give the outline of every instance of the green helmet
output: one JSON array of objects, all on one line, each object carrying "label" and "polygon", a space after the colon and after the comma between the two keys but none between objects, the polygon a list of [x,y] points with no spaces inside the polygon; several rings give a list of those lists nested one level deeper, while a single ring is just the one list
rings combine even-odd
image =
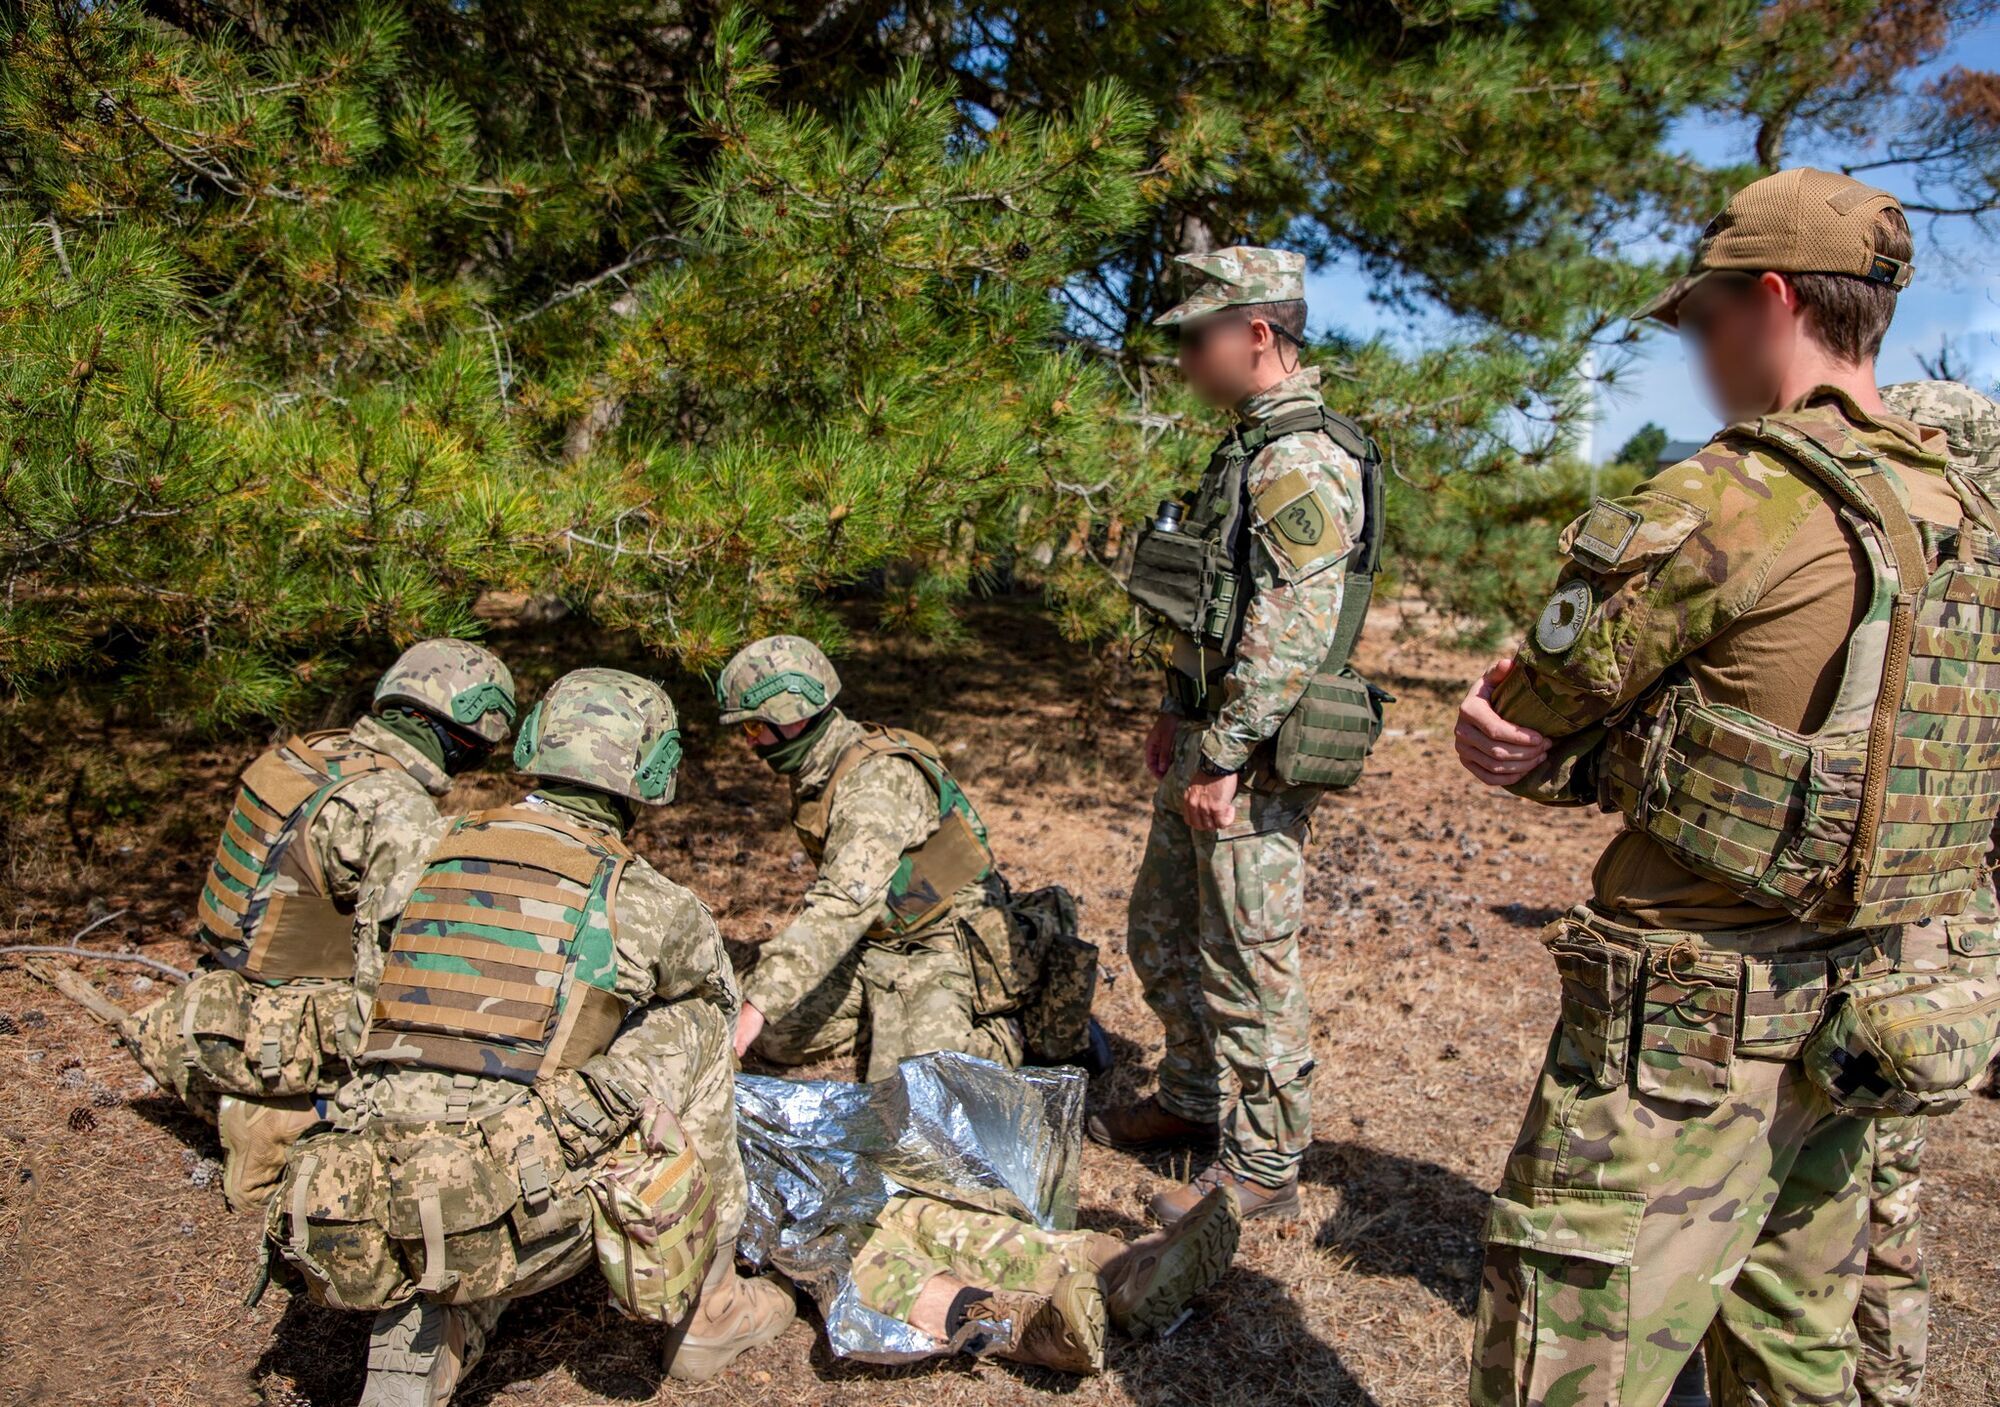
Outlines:
[{"label": "green helmet", "polygon": [[663,805],[673,801],[682,751],[676,711],[669,695],[657,684],[621,670],[586,668],[570,672],[556,681],[523,721],[513,760],[517,770],[544,779],[569,781],[652,805]]},{"label": "green helmet", "polygon": [[827,656],[814,643],[798,636],[780,635],[759,640],[743,648],[724,666],[715,688],[724,726],[755,720],[776,726],[800,722],[820,714],[839,695],[840,680]]},{"label": "green helmet", "polygon": [[374,694],[374,708],[397,704],[413,706],[466,730],[492,745],[506,741],[517,713],[514,682],[508,667],[491,651],[465,640],[441,638],[423,641],[407,649],[381,677]]}]

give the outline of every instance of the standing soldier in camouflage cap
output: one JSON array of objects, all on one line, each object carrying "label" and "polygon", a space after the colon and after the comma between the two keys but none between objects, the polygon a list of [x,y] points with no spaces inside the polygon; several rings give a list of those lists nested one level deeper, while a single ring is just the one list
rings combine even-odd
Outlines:
[{"label": "standing soldier in camouflage cap", "polygon": [[1109,1068],[1109,1045],[1090,1017],[1098,951],[1078,938],[1074,900],[1056,886],[1014,897],[994,865],[984,826],[933,744],[910,732],[851,721],[834,703],[841,683],[825,653],[808,640],[781,634],[749,644],[728,662],[716,683],[723,724],[743,726],[755,752],[790,783],[791,823],[818,872],[793,923],[761,946],[736,1029],[735,1051],[790,1066],[867,1049],[867,1079],[886,1078],[904,1058],[942,1049],[970,1054],[1013,1067],[1027,1060]]},{"label": "standing soldier in camouflage cap", "polygon": [[296,1148],[267,1219],[267,1253],[331,1306],[376,1312],[363,1407],[441,1407],[478,1356],[506,1301],[567,1280],[596,1256],[621,1311],[670,1327],[672,1377],[706,1380],[747,1349],[777,1337],[794,1316],[787,1291],[733,1274],[733,1248],[747,1197],[734,1126],[730,1033],[738,997],[727,954],[703,904],[632,853],[624,838],[638,806],[672,801],[681,752],[675,708],[657,684],[611,669],[582,669],[562,677],[523,722],[514,761],[539,784],[522,802],[460,817],[431,850],[394,933],[354,1080],[341,1091],[335,1129]]},{"label": "standing soldier in camouflage cap", "polygon": [[1298,942],[1305,902],[1304,846],[1313,812],[1329,787],[1351,783],[1380,723],[1374,694],[1346,665],[1364,616],[1382,516],[1369,505],[1373,445],[1358,428],[1324,408],[1317,370],[1299,364],[1306,316],[1301,255],[1243,246],[1181,259],[1202,279],[1189,298],[1156,320],[1178,330],[1181,368],[1204,401],[1234,410],[1238,425],[1213,455],[1191,505],[1169,504],[1137,547],[1129,591],[1169,632],[1165,696],[1144,753],[1159,779],[1150,834],[1129,904],[1128,953],[1167,1036],[1156,1095],[1135,1107],[1095,1114],[1087,1127],[1093,1140],[1127,1149],[1220,1139],[1220,1157],[1189,1184],[1154,1199],[1155,1215],[1170,1223],[1215,1186],[1233,1187],[1246,1217],[1297,1215],[1297,1170],[1311,1138],[1309,1015]]},{"label": "standing soldier in camouflage cap", "polygon": [[199,935],[209,950],[193,980],[133,1016],[126,1037],[147,1071],[204,1116],[217,1119],[225,1152],[224,1189],[237,1209],[259,1204],[276,1182],[290,1144],[320,1121],[322,1104],[347,1077],[391,923],[441,822],[434,799],[449,791],[452,776],[480,764],[509,735],[516,708],[512,676],[497,656],[465,641],[438,639],[412,646],[378,681],[372,713],[345,730],[295,737],[259,757],[245,772],[199,899]]},{"label": "standing soldier in camouflage cap", "polygon": [[1875,1119],[1955,1108],[1993,1043],[1990,994],[1975,966],[1992,954],[1993,927],[1964,911],[1991,882],[1983,869],[2000,803],[1991,768],[2000,750],[2000,540],[1992,501],[1947,464],[1944,436],[1893,415],[1874,386],[1874,360],[1909,271],[1909,229],[1894,198],[1841,175],[1797,168],[1752,183],[1706,229],[1692,270],[1646,311],[1687,334],[1715,400],[1739,424],[1621,500],[1599,502],[1562,537],[1570,562],[1525,645],[1477,685],[1460,709],[1459,755],[1476,777],[1555,805],[1599,801],[1628,820],[1596,866],[1593,895],[1545,935],[1562,981],[1561,1017],[1491,1213],[1470,1384],[1473,1404],[1658,1402],[1705,1334],[1714,1396],[1727,1403],[1853,1402],[1857,1367],[1853,1321],[1866,1247]]}]

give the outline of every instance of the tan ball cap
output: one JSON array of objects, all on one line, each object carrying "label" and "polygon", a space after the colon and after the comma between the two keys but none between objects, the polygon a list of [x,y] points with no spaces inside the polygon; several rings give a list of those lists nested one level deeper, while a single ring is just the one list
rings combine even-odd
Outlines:
[{"label": "tan ball cap", "polygon": [[1637,315],[1676,327],[1679,305],[1699,282],[1718,271],[1845,274],[1865,278],[1899,291],[1911,281],[1912,266],[1878,253],[1873,246],[1878,214],[1901,206],[1893,195],[1843,175],[1803,166],[1774,173],[1740,189],[1704,230],[1690,270]]}]

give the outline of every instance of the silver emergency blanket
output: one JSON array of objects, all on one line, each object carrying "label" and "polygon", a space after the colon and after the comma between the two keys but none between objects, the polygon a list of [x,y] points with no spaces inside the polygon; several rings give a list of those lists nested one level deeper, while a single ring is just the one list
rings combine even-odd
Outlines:
[{"label": "silver emergency blanket", "polygon": [[922,1193],[1062,1231],[1074,1228],[1086,1078],[1077,1068],[1014,1070],[963,1054],[939,1053],[905,1060],[893,1077],[871,1084],[737,1075],[735,1092],[738,1132],[748,1184],[748,1212],[737,1249],[751,1264],[779,1272],[814,1296],[825,1321],[833,1353],[878,1364],[908,1362],[936,1352],[929,1337],[860,1304],[849,1274],[854,1257],[889,1198],[906,1192]]}]

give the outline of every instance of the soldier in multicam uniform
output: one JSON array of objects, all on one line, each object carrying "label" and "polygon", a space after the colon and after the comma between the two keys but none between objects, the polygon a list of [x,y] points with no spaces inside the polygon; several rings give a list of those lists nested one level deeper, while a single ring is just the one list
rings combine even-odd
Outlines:
[{"label": "soldier in multicam uniform", "polygon": [[899,1195],[885,1207],[856,1250],[851,1275],[861,1305],[927,1334],[940,1352],[994,1357],[1080,1374],[1095,1374],[1103,1370],[1107,1324],[1137,1338],[1157,1337],[1175,1324],[1189,1301],[1220,1279],[1234,1255],[1240,1232],[1240,1213],[1228,1189],[1217,1188],[1171,1228],[1130,1243],[1104,1232],[1048,1232],[1014,1218],[920,1195]]},{"label": "soldier in multicam uniform", "polygon": [[716,925],[698,899],[632,853],[624,838],[639,806],[672,800],[681,752],[674,706],[659,686],[620,671],[585,668],[562,677],[523,722],[514,763],[539,783],[521,802],[458,818],[431,850],[394,933],[353,1080],[340,1093],[335,1128],[296,1147],[267,1219],[267,1253],[327,1304],[376,1312],[363,1407],[440,1407],[478,1355],[505,1302],[573,1277],[596,1255],[618,1306],[671,1327],[671,1376],[710,1378],[746,1349],[774,1339],[794,1317],[790,1294],[770,1281],[736,1277],[731,1253],[747,1197],[735,1132],[730,1034],[739,996]]},{"label": "soldier in multicam uniform", "polygon": [[231,1206],[259,1206],[275,1184],[290,1144],[321,1121],[325,1101],[347,1077],[391,923],[441,822],[434,799],[448,792],[453,776],[479,764],[509,735],[516,709],[512,677],[503,663],[478,645],[440,638],[407,650],[378,682],[371,713],[346,729],[293,738],[261,755],[244,774],[199,901],[199,935],[208,950],[194,979],[133,1016],[125,1036],[149,1074],[218,1126],[225,1151],[224,1188]]},{"label": "soldier in multicam uniform", "polygon": [[1324,409],[1317,370],[1299,365],[1305,316],[1302,256],[1270,249],[1239,247],[1180,259],[1203,279],[1188,299],[1156,320],[1179,331],[1181,365],[1194,391],[1238,418],[1189,506],[1163,505],[1161,520],[1139,548],[1130,589],[1136,601],[1170,626],[1167,692],[1145,750],[1148,767],[1160,780],[1149,838],[1128,906],[1128,954],[1166,1034],[1157,1093],[1137,1106],[1095,1114],[1087,1126],[1093,1140],[1124,1149],[1221,1139],[1219,1158],[1192,1181],[1153,1200],[1163,1222],[1184,1214],[1213,1186],[1232,1187],[1246,1216],[1296,1216],[1298,1168],[1310,1140],[1310,1017],[1298,941],[1305,906],[1305,840],[1325,785],[1287,781],[1278,736],[1321,680],[1337,683],[1366,602],[1345,568],[1369,523],[1363,464],[1374,456],[1365,434]]},{"label": "soldier in multicam uniform", "polygon": [[1599,503],[1563,537],[1570,562],[1527,643],[1477,685],[1460,709],[1459,753],[1475,776],[1553,805],[1600,801],[1628,819],[1597,865],[1593,896],[1546,935],[1562,981],[1562,1016],[1489,1220],[1470,1393],[1473,1404],[1657,1402],[1706,1334],[1712,1390],[1722,1403],[1848,1404],[1856,1395],[1855,1307],[1867,1245],[1875,1115],[1954,1108],[1991,1039],[1975,993],[1994,931],[1975,911],[2000,794],[1979,783],[2000,744],[2000,725],[1980,704],[2000,682],[2000,543],[1991,499],[1947,467],[1944,435],[1893,415],[1874,388],[1873,362],[1909,267],[1909,230],[1893,197],[1832,173],[1791,169],[1748,186],[1706,230],[1693,269],[1647,311],[1690,335],[1715,398],[1741,422],[1625,499]]},{"label": "soldier in multicam uniform", "polygon": [[822,650],[798,636],[774,636],[744,647],[725,666],[716,684],[723,724],[743,726],[756,753],[790,783],[791,824],[818,871],[793,922],[762,946],[747,982],[734,1048],[779,1065],[797,1065],[867,1049],[867,1079],[887,1078],[902,1059],[944,1049],[1015,1067],[1026,1061],[1109,1068],[1109,1045],[1089,1015],[1097,968],[1097,949],[1077,938],[1074,900],[1059,887],[1013,896],[995,865],[980,818],[933,744],[912,733],[854,721],[834,704],[841,682]]}]

